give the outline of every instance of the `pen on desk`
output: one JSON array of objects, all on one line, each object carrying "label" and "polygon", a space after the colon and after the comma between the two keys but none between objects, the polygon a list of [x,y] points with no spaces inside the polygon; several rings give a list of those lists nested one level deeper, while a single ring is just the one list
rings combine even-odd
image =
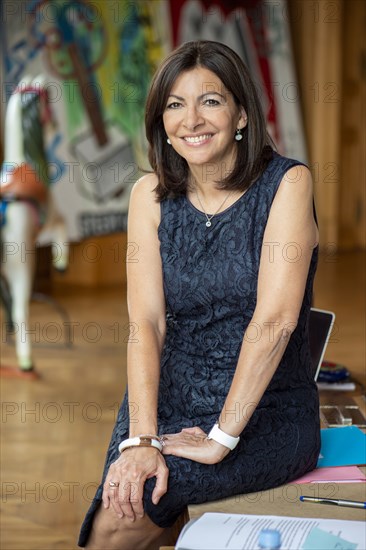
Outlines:
[{"label": "pen on desk", "polygon": [[349,507],[366,509],[366,502],[349,500],[337,499],[321,498],[306,496],[300,496],[300,501],[307,502],[317,503],[322,504],[327,504],[331,505]]}]

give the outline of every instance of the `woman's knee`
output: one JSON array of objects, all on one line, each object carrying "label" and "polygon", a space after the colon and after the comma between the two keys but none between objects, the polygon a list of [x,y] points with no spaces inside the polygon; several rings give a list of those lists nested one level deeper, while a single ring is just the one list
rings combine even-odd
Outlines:
[{"label": "woman's knee", "polygon": [[161,536],[164,530],[153,523],[147,515],[132,522],[127,518],[118,518],[112,509],[105,509],[101,506],[97,512],[93,522],[90,536],[87,545],[84,547],[88,550],[130,550],[131,548],[144,550],[146,548],[152,548],[149,544],[151,545],[153,541]]},{"label": "woman's knee", "polygon": [[92,525],[90,534],[87,545],[84,547],[87,549],[97,549],[102,548],[102,543],[107,548],[116,548],[111,545],[120,531],[120,526],[117,521],[118,518],[109,510],[106,510],[101,506],[96,513]]}]

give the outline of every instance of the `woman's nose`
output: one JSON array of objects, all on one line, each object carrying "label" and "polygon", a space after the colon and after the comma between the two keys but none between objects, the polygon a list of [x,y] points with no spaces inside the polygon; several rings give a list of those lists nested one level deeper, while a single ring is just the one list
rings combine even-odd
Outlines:
[{"label": "woman's nose", "polygon": [[187,106],[185,114],[184,123],[185,127],[190,130],[193,130],[198,126],[204,122],[202,115],[195,105],[191,106]]}]

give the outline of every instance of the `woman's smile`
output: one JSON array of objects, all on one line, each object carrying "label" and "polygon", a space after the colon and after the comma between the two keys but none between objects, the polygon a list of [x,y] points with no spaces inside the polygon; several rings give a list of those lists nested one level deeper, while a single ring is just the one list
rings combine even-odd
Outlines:
[{"label": "woman's smile", "polygon": [[213,137],[213,133],[206,133],[204,134],[194,135],[184,136],[183,139],[189,146],[193,146],[195,147],[199,146],[204,145],[210,141],[211,141]]}]

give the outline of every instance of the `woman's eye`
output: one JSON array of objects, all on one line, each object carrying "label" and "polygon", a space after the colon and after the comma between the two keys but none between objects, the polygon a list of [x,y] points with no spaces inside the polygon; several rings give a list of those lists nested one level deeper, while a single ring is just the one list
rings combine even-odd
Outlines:
[{"label": "woman's eye", "polygon": [[177,102],[173,102],[167,105],[167,109],[175,109],[179,107],[180,105],[181,104]]},{"label": "woman's eye", "polygon": [[219,101],[218,101],[214,99],[208,99],[203,102],[207,105],[213,106],[218,105],[219,105]]}]

